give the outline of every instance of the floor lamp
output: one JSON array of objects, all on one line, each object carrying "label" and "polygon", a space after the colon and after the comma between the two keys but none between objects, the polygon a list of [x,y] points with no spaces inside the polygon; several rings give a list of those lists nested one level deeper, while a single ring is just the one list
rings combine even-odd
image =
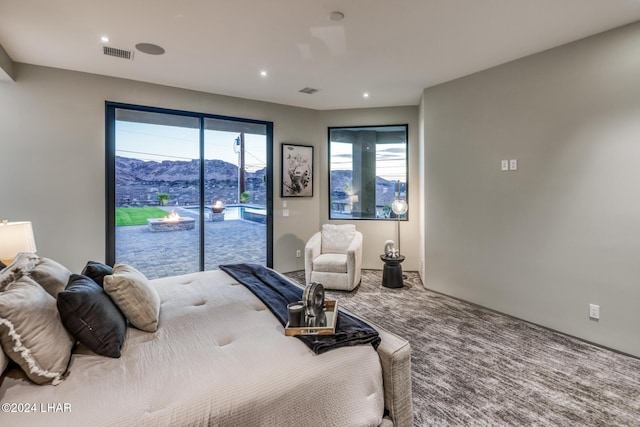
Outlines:
[{"label": "floor lamp", "polygon": [[400,181],[398,181],[398,199],[394,200],[391,206],[392,210],[396,216],[397,222],[397,231],[398,251],[399,256],[400,254],[400,216],[404,214],[408,211],[408,203],[404,200],[400,199]]}]

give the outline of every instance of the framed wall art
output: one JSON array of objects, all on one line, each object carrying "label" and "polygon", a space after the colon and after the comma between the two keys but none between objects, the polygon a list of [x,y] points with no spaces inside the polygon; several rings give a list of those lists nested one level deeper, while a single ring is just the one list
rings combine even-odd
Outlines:
[{"label": "framed wall art", "polygon": [[313,146],[300,145],[284,143],[281,146],[281,177],[282,181],[281,188],[281,197],[313,197]]}]

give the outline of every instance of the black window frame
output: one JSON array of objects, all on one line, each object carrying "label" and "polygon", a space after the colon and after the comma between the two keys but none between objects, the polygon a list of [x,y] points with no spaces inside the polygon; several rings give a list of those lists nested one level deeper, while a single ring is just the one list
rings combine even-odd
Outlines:
[{"label": "black window frame", "polygon": [[409,127],[408,123],[402,123],[400,124],[371,125],[335,126],[328,127],[327,151],[328,151],[327,165],[328,175],[327,179],[328,183],[328,220],[371,221],[398,221],[408,221],[409,215],[408,211],[399,218],[392,213],[390,217],[386,218],[372,217],[332,217],[332,186],[331,151],[332,130],[371,129],[382,128],[403,127],[405,135],[405,166],[404,199],[408,204],[409,190]]}]

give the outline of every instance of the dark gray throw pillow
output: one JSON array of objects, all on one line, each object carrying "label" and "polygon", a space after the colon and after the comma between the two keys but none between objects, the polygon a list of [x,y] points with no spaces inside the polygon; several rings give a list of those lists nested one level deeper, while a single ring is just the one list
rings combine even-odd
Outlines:
[{"label": "dark gray throw pillow", "polygon": [[126,319],[122,313],[100,286],[87,276],[72,274],[66,289],[58,294],[57,305],[63,325],[78,341],[97,354],[115,358],[120,357],[126,333]]},{"label": "dark gray throw pillow", "polygon": [[93,261],[89,261],[84,268],[81,273],[81,274],[90,278],[102,287],[103,285],[104,276],[113,274],[113,270],[111,266],[99,262]]}]

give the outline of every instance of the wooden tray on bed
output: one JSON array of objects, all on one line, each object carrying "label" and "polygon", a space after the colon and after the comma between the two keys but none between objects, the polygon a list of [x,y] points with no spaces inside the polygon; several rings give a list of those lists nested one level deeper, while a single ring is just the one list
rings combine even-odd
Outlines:
[{"label": "wooden tray on bed", "polygon": [[311,326],[299,327],[289,327],[289,323],[286,324],[285,329],[285,336],[306,335],[330,335],[335,334],[335,331],[338,314],[338,302],[334,300],[326,300],[324,309],[327,321],[325,326],[317,326],[309,327]]}]

